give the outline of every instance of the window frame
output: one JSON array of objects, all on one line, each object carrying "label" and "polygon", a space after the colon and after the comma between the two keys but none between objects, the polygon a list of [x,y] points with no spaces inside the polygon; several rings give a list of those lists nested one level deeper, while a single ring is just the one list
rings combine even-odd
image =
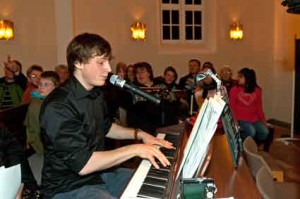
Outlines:
[{"label": "window frame", "polygon": [[[185,0],[177,0],[180,2],[177,4],[166,4],[162,3],[162,0],[159,1],[160,10],[159,8],[160,13],[159,16],[160,24],[159,22],[160,36],[160,42],[163,44],[199,44],[204,43],[206,39],[205,28],[206,28],[205,23],[205,16],[206,0],[202,0],[201,4],[194,5],[187,5],[185,4]],[[163,18],[162,14],[163,10],[170,10],[168,11],[174,10],[178,10],[179,12],[179,29],[180,33],[179,34],[179,39],[177,40],[172,39],[168,40],[163,39]],[[193,11],[193,15],[195,10],[196,11],[201,11],[201,39],[197,40],[194,39],[194,35],[192,40],[187,40],[186,38],[186,34],[185,30],[186,26],[185,19],[185,15],[186,11]],[[195,24],[193,23],[192,27],[195,27]],[[169,24],[172,25],[172,23]]]}]

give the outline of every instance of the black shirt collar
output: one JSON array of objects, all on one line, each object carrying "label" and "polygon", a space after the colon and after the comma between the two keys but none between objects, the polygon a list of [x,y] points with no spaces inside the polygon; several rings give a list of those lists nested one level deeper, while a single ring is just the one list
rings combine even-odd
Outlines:
[{"label": "black shirt collar", "polygon": [[76,94],[76,98],[79,99],[87,97],[94,99],[101,95],[101,88],[98,86],[94,87],[91,91],[86,90],[83,86],[77,79],[76,77],[72,76],[71,76],[69,80],[70,82],[69,84],[72,89]]}]

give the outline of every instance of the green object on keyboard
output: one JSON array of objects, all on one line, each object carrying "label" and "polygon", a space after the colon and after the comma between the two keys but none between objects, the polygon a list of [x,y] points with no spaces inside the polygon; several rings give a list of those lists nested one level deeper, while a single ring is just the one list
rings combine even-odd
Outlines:
[{"label": "green object on keyboard", "polygon": [[184,199],[208,199],[213,198],[215,191],[216,193],[216,188],[213,180],[209,178],[192,178],[188,179],[182,179],[181,182],[181,198]]}]

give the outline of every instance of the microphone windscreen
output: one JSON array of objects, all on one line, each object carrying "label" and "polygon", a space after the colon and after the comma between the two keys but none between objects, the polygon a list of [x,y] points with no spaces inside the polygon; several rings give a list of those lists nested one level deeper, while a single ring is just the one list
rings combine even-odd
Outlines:
[{"label": "microphone windscreen", "polygon": [[118,77],[117,75],[111,75],[110,79],[110,83],[114,85],[115,85],[116,81],[117,81]]},{"label": "microphone windscreen", "polygon": [[195,78],[195,82],[198,83],[200,81],[201,81],[206,78],[206,75],[202,73],[198,73]]}]

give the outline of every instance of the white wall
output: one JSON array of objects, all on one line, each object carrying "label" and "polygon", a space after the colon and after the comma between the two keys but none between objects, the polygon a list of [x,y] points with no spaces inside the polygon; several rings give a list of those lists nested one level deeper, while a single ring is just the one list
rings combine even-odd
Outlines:
[{"label": "white wall", "polygon": [[[180,77],[187,73],[187,61],[192,58],[199,58],[202,62],[209,61],[214,63],[217,69],[224,64],[230,65],[236,73],[241,67],[250,67],[256,70],[259,84],[263,89],[263,101],[267,118],[275,118],[289,123],[291,118],[292,78],[291,74],[294,62],[294,34],[300,35],[299,21],[300,15],[285,14],[285,8],[280,5],[281,0],[271,1],[254,0],[250,1],[228,0],[208,0],[216,11],[206,14],[212,31],[208,34],[211,39],[209,46],[211,50],[202,51],[196,48],[184,47],[177,49],[173,48],[166,50],[165,45],[161,45],[159,41],[159,6],[158,1],[142,0],[120,0],[116,1],[104,0],[69,0],[65,2],[46,0],[41,1],[33,0],[20,1],[16,0],[0,0],[0,17],[14,19],[16,30],[16,39],[11,42],[0,42],[0,60],[5,60],[6,55],[9,54],[23,62],[25,68],[35,63],[50,69],[64,59],[64,48],[72,35],[84,32],[93,32],[102,35],[111,43],[115,58],[112,62],[112,66],[119,61],[124,61],[128,63],[133,63],[139,61],[147,61],[153,65],[155,75],[160,75],[168,64],[175,65]],[[133,41],[130,37],[130,24],[138,20],[144,22],[147,26],[147,39],[143,42]],[[231,41],[228,37],[229,24],[236,19],[244,25],[244,39],[240,41]]]},{"label": "white wall", "polygon": [[[44,1],[34,0],[28,0],[24,1],[16,0],[0,0],[0,18],[9,19],[13,20],[15,29],[15,39],[12,41],[0,41],[0,63],[6,60],[6,57],[9,53],[13,59],[17,59],[21,61],[23,65],[23,72],[32,64],[39,64],[45,68],[54,66],[56,63],[56,42],[54,10],[54,1],[48,0]],[[3,75],[3,71],[1,68],[0,71]]]}]

